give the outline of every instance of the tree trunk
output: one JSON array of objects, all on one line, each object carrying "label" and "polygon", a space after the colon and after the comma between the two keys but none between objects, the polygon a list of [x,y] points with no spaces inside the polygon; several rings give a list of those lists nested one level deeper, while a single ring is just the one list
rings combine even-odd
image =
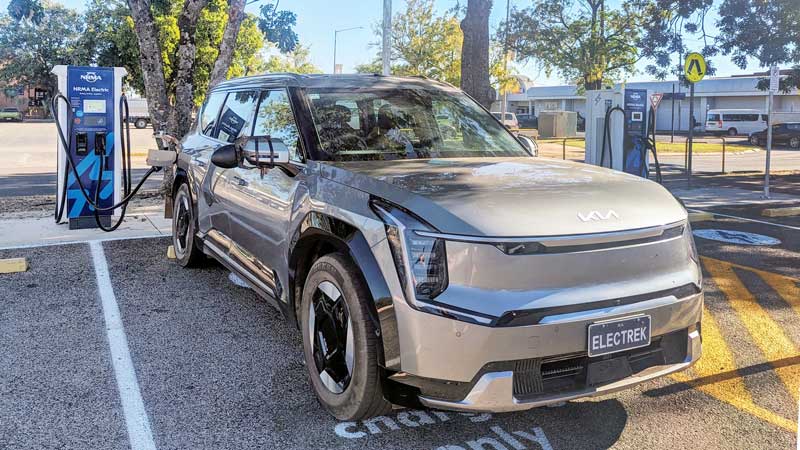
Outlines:
[{"label": "tree trunk", "polygon": [[128,4],[134,23],[134,27],[140,51],[140,64],[142,71],[146,97],[148,104],[148,110],[155,133],[162,130],[171,112],[166,90],[166,84],[163,70],[164,66],[156,26],[148,0],[128,0]]},{"label": "tree trunk", "polygon": [[178,46],[176,52],[177,66],[174,79],[175,90],[174,103],[171,114],[168,120],[168,129],[173,136],[180,139],[188,132],[191,124],[191,115],[194,103],[194,74],[196,54],[196,44],[195,37],[196,27],[201,11],[207,5],[207,0],[186,0],[177,22],[180,35]]},{"label": "tree trunk", "polygon": [[219,53],[213,68],[209,85],[209,89],[227,78],[227,73],[233,58],[236,43],[241,24],[245,16],[244,11],[246,0],[230,0],[229,4],[228,19],[219,48]]},{"label": "tree trunk", "polygon": [[461,88],[478,102],[488,109],[496,96],[490,86],[489,63],[489,17],[492,5],[492,0],[468,0],[466,14],[460,25],[463,33],[463,39],[461,61]]}]

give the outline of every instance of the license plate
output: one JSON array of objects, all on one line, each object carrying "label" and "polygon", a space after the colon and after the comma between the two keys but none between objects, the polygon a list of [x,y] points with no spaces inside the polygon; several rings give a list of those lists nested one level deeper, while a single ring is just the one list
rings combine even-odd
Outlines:
[{"label": "license plate", "polygon": [[650,316],[644,315],[624,319],[590,324],[588,330],[588,355],[592,357],[604,355],[646,346],[651,343],[651,332],[650,328],[651,320]]}]

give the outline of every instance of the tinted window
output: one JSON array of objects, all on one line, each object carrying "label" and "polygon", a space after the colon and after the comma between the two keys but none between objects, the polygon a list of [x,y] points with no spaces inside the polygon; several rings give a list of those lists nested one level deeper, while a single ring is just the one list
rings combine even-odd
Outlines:
[{"label": "tinted window", "polygon": [[219,118],[219,123],[216,134],[218,139],[231,143],[237,138],[250,132],[252,125],[252,119],[258,97],[257,91],[246,91],[242,92],[231,92],[228,96]]},{"label": "tinted window", "polygon": [[288,148],[291,161],[303,161],[298,135],[298,129],[296,125],[287,93],[283,88],[262,93],[255,120],[255,124],[253,132],[253,136],[271,136],[274,146],[284,146]]},{"label": "tinted window", "polygon": [[707,121],[711,122],[715,122],[720,120],[720,115],[718,114],[713,114],[709,113],[708,115],[707,113]]},{"label": "tinted window", "polygon": [[794,123],[790,123],[792,124],[786,124],[787,129],[792,130],[800,130],[800,124]]},{"label": "tinted window", "polygon": [[3,111],[6,112],[18,112],[18,109],[16,108],[4,108]]},{"label": "tinted window", "polygon": [[227,93],[221,92],[217,92],[211,94],[207,99],[200,118],[200,132],[211,137],[217,124],[216,123],[217,117],[221,106]]}]

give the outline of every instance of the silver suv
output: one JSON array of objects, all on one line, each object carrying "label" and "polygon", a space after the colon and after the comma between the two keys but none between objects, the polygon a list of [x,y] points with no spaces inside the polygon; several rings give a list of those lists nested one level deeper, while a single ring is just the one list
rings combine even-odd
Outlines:
[{"label": "silver suv", "polygon": [[424,79],[358,75],[306,75],[275,74],[229,80],[213,88],[199,114],[196,127],[183,141],[168,211],[173,216],[173,240],[178,262],[186,267],[209,255],[237,274],[299,327],[311,383],[322,405],[339,419],[352,420],[385,413],[393,404],[467,411],[512,411],[614,391],[688,367],[700,357],[701,273],[685,209],[663,187],[641,178],[583,164],[532,157],[528,146],[465,94],[451,86]]}]

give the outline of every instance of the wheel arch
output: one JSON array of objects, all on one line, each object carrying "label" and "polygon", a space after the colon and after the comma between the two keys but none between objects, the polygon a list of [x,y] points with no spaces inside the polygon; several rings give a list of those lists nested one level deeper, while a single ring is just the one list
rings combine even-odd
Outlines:
[{"label": "wheel arch", "polygon": [[[289,251],[289,303],[286,313],[292,322],[299,326],[298,307],[306,277],[314,261],[325,254],[339,252],[348,256],[359,269],[358,273],[371,295],[368,305],[369,316],[380,336],[383,345],[379,350],[379,364],[385,368],[399,369],[399,343],[396,333],[396,319],[394,313],[392,296],[378,264],[366,239],[358,228],[340,219],[317,212],[311,212],[306,215],[293,235]],[[397,361],[397,367],[387,367],[386,361]]]}]

